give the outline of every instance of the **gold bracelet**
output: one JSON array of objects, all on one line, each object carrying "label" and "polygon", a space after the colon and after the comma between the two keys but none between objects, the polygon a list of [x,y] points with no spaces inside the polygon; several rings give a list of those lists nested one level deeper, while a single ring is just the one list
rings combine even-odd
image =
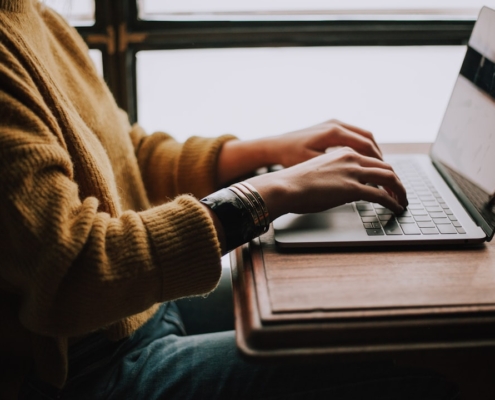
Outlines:
[{"label": "gold bracelet", "polygon": [[253,224],[256,229],[257,237],[260,233],[257,232],[261,232],[259,218],[254,205],[251,204],[251,203],[245,194],[239,189],[233,186],[231,186],[227,188],[237,195],[244,205],[245,207],[249,212],[253,221]]},{"label": "gold bracelet", "polygon": [[258,215],[260,223],[260,227],[264,234],[268,230],[269,224],[267,219],[263,210],[262,204],[250,189],[244,185],[241,183],[243,182],[232,185],[242,191],[249,199],[254,206]]},{"label": "gold bracelet", "polygon": [[259,193],[250,183],[244,181],[239,183],[244,186],[251,191],[251,192],[256,198],[261,207],[263,214],[266,226],[266,230],[268,230],[270,223],[269,215],[268,210],[264,201],[262,197]]}]

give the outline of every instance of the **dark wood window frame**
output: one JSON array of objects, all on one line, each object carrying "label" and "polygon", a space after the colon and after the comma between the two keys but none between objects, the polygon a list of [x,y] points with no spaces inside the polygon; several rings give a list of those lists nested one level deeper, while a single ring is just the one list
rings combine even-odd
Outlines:
[{"label": "dark wood window frame", "polygon": [[77,27],[79,32],[87,42],[90,48],[99,49],[102,53],[104,77],[119,105],[128,112],[131,122],[137,121],[136,74],[136,52],[143,50],[256,47],[305,46],[401,46],[424,45],[463,45],[467,43],[474,24],[473,20],[459,21],[434,20],[422,21],[362,21],[214,21],[145,21],[139,19],[137,2],[133,0],[95,0],[95,25],[88,27]]}]

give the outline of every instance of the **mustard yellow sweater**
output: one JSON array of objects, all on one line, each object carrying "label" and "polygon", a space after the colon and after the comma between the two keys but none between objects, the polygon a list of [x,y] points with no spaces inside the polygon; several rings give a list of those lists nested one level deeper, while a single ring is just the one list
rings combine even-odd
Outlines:
[{"label": "mustard yellow sweater", "polygon": [[87,47],[78,35],[61,17],[35,0],[0,0],[0,382],[0,398],[6,398],[27,367],[34,366],[38,377],[61,388],[67,376],[67,347],[72,339],[101,329],[114,340],[129,335],[151,317],[159,302],[209,292],[216,286],[221,272],[219,244],[211,221],[198,201],[187,193],[200,197],[214,191],[217,157],[223,143],[233,137],[227,135],[218,139],[191,138],[182,145],[163,132],[147,136],[139,126],[130,126],[125,114],[118,109],[106,86],[98,76],[87,54]]}]

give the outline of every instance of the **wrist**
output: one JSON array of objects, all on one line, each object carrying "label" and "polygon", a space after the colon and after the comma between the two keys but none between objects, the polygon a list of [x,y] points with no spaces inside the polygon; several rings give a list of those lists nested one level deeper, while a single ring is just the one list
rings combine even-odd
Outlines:
[{"label": "wrist", "polygon": [[262,167],[273,165],[279,163],[278,156],[278,152],[276,151],[277,145],[272,138],[265,138],[246,141],[234,140],[226,142],[223,146],[219,156],[218,165],[218,182],[220,187],[227,183],[253,172]]},{"label": "wrist", "polygon": [[280,164],[280,143],[276,141],[276,137],[266,137],[253,141],[253,147],[259,154],[260,159],[261,163],[260,167],[264,167],[273,165]]},{"label": "wrist", "polygon": [[264,201],[270,217],[270,222],[283,215],[289,212],[291,185],[290,181],[286,183],[281,174],[282,170],[278,172],[275,172],[261,175],[248,179],[246,182],[250,183],[260,194]]}]

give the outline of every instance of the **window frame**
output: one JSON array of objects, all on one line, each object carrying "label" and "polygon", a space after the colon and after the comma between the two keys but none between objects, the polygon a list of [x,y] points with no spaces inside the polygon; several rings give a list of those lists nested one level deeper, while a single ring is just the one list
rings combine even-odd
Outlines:
[{"label": "window frame", "polygon": [[419,46],[442,45],[467,45],[475,20],[338,20],[316,21],[170,21],[140,20],[137,0],[95,0],[95,22],[93,26],[76,27],[91,49],[99,49],[102,53],[104,77],[120,107],[127,111],[131,122],[137,121],[136,58],[137,52],[145,50],[197,49],[214,48],[328,46]]}]

